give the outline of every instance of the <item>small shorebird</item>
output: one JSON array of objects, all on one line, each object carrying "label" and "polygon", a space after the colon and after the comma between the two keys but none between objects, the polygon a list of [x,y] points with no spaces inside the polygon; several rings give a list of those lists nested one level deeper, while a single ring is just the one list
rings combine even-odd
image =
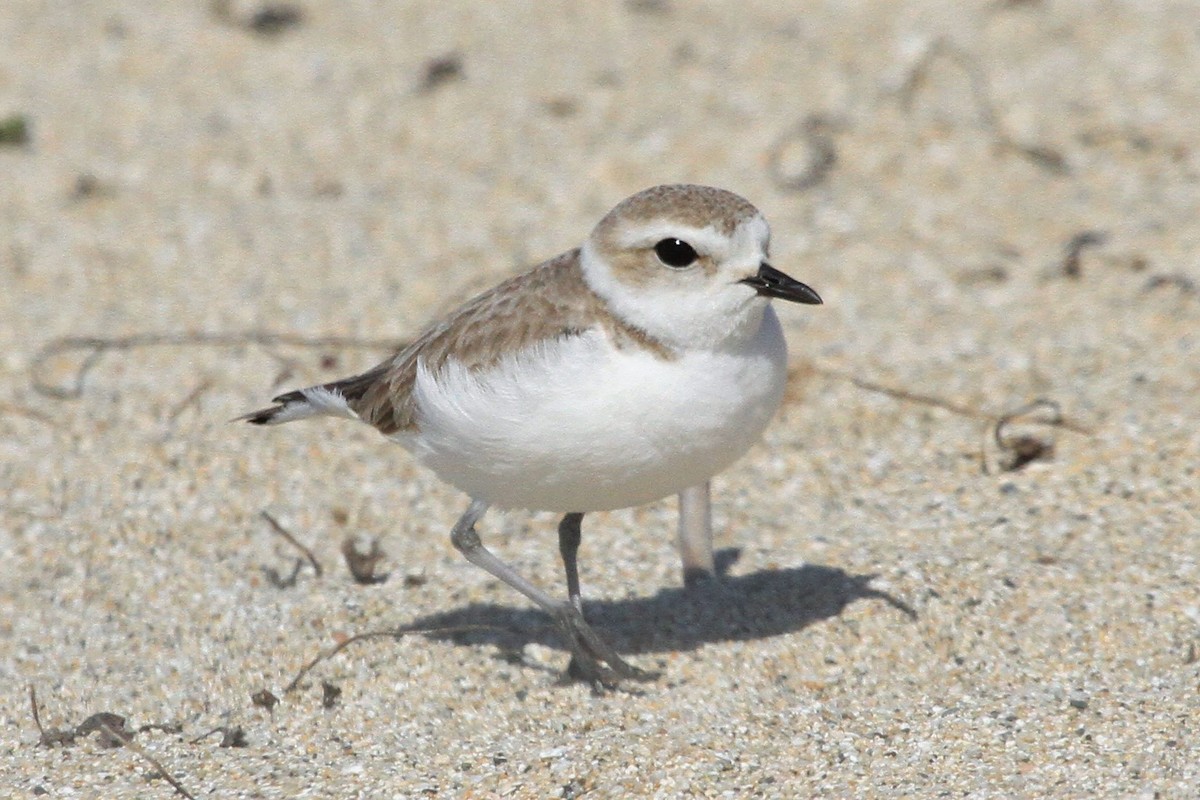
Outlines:
[{"label": "small shorebird", "polygon": [[[323,415],[361,420],[407,448],[419,461],[472,498],[452,530],[451,540],[467,559],[520,592],[551,615],[565,635],[580,677],[604,683],[649,675],[625,661],[585,622],[576,559],[584,513],[635,506],[682,492],[680,543],[686,563],[705,561],[709,479],[740,457],[760,436],[782,402],[787,368],[786,344],[770,299],[819,305],[818,293],[768,264],[769,227],[760,212],[744,198],[719,188],[664,184],[625,199],[599,222],[583,244],[494,287],[436,322],[394,356],[363,374],[279,395],[272,406],[238,418],[263,426]],[[568,585],[568,600],[558,602],[484,547],[475,526],[490,505],[564,513],[557,532]]]}]

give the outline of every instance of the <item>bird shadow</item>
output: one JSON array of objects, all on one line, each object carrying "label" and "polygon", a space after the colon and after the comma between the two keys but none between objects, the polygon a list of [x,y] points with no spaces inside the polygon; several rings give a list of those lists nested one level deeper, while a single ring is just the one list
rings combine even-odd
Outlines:
[{"label": "bird shadow", "polygon": [[[737,551],[717,553],[718,577],[690,582],[690,586],[664,588],[652,596],[613,600],[585,598],[584,611],[589,623],[623,654],[643,654],[692,650],[709,643],[754,640],[798,632],[812,624],[837,616],[851,603],[861,600],[881,601],[914,620],[918,615],[907,603],[869,585],[876,574],[854,575],[836,567],[808,564],[799,567],[765,570],[738,576],[722,574],[737,558]],[[450,611],[424,616],[405,626],[430,638],[466,645],[491,644],[510,654],[531,643],[565,650],[564,643],[551,617],[540,610],[489,603],[472,603]]]}]

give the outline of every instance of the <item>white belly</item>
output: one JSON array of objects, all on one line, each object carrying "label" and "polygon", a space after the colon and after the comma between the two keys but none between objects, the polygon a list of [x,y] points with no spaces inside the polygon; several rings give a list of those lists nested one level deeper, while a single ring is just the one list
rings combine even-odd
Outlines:
[{"label": "white belly", "polygon": [[730,465],[757,440],[781,403],[786,375],[786,347],[776,315],[768,308],[758,333],[737,350],[687,352],[670,361],[635,349],[615,349],[602,334],[594,333],[546,343],[486,370],[472,373],[452,363],[435,375],[421,369],[414,391],[418,405],[419,432],[394,437],[443,479],[472,496],[502,507],[564,512],[608,510],[644,504],[703,482]]}]

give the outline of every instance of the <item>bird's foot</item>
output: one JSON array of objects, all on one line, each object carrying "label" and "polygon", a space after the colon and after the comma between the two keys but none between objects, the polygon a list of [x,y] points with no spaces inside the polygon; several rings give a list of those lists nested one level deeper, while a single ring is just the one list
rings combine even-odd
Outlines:
[{"label": "bird's foot", "polygon": [[572,658],[567,671],[568,677],[588,683],[598,689],[614,689],[624,680],[650,681],[657,678],[660,673],[643,670],[628,663],[602,638],[587,623],[580,610],[569,602],[560,606],[556,614],[556,621],[566,637],[572,653]]}]

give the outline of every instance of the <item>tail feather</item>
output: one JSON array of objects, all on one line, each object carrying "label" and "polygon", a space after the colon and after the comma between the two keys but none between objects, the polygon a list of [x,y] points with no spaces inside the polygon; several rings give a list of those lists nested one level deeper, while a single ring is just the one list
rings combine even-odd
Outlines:
[{"label": "tail feather", "polygon": [[280,395],[272,401],[277,404],[236,417],[233,421],[244,421],[257,425],[275,425],[315,416],[341,416],[357,419],[357,415],[351,410],[341,395],[322,386],[315,386]]},{"label": "tail feather", "polygon": [[288,392],[275,397],[272,401],[275,405],[245,414],[234,419],[257,425],[275,425],[316,416],[330,416],[343,417],[356,420],[361,419],[355,407],[369,388],[385,373],[386,363],[365,373],[341,380]]},{"label": "tail feather", "polygon": [[[304,395],[304,390],[296,390],[275,397],[272,401],[275,405],[235,417],[232,421],[237,422],[243,421],[257,425],[279,424],[299,417],[294,414],[310,404]],[[290,406],[292,413],[287,413]]]}]

